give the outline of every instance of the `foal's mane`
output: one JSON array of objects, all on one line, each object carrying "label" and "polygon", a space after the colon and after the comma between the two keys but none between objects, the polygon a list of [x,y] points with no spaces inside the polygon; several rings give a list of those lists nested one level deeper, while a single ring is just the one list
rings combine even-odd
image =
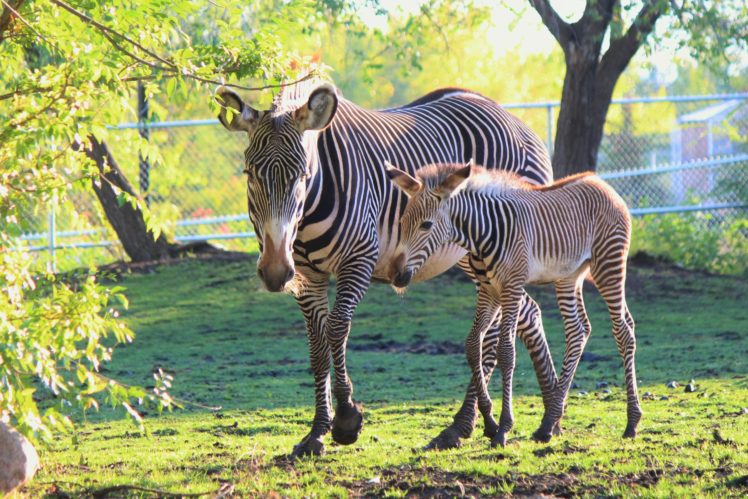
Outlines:
[{"label": "foal's mane", "polygon": [[[528,182],[516,173],[504,170],[488,169],[478,166],[473,166],[471,173],[464,188],[465,191],[497,195],[513,191],[552,191],[574,183],[584,178],[594,175],[594,172],[586,172],[573,175],[556,181],[551,184],[538,186]],[[416,172],[417,176],[424,184],[428,191],[438,186],[452,174],[463,168],[465,164],[446,164],[442,163],[425,166]]]}]

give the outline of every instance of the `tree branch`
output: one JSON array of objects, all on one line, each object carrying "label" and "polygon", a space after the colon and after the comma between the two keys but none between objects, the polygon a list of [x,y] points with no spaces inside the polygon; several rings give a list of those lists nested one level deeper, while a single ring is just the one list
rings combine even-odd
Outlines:
[{"label": "tree branch", "polygon": [[529,0],[530,3],[540,16],[542,21],[564,50],[566,49],[571,37],[571,29],[569,24],[564,21],[550,4],[549,0]]},{"label": "tree branch", "polygon": [[667,11],[668,3],[662,0],[648,0],[642,7],[632,24],[623,36],[610,42],[610,46],[602,58],[598,70],[598,75],[604,78],[608,75],[613,76],[616,80],[626,67],[646,38],[653,31],[656,21]]},{"label": "tree branch", "polygon": [[[79,18],[88,24],[93,26],[103,33],[107,33],[121,38],[129,43],[173,70],[177,71],[178,69],[176,65],[160,56],[129,37],[104,25],[64,2],[60,0],[49,0],[54,4],[58,6]],[[108,37],[106,38],[111,41],[112,40]]]},{"label": "tree branch", "polygon": [[14,3],[12,0],[9,2],[2,1],[4,6],[0,14],[0,44],[6,37],[6,32],[10,27],[15,15],[17,15],[17,12],[21,7],[25,0],[16,0]]},{"label": "tree branch", "polygon": [[[225,86],[248,91],[257,91],[293,85],[300,82],[311,78],[317,75],[317,71],[312,71],[304,76],[292,82],[267,85],[259,87],[248,87],[199,76],[185,70],[167,59],[148,49],[126,35],[106,26],[61,0],[49,0],[54,4],[67,11],[98,30],[110,43],[116,49],[139,63],[161,72],[190,79],[201,82]],[[137,55],[125,47],[114,37],[117,37],[142,51],[149,56],[159,62],[157,63],[149,61]],[[146,79],[148,77],[136,77],[138,81]],[[126,77],[123,81],[129,81]]]}]

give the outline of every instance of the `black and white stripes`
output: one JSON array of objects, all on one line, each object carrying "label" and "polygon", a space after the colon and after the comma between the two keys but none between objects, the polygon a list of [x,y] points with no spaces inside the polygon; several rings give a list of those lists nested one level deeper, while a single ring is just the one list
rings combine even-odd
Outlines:
[{"label": "black and white stripes", "polygon": [[[262,249],[257,273],[270,291],[279,291],[301,279],[304,285],[297,289],[297,299],[307,321],[312,369],[315,377],[316,413],[310,434],[295,448],[295,455],[322,452],[322,438],[332,425],[334,440],[351,444],[357,437],[363,421],[359,405],[354,402],[344,356],[351,318],[372,279],[391,282],[394,253],[400,239],[399,221],[407,200],[386,178],[385,161],[407,165],[413,173],[417,167],[436,162],[461,162],[474,158],[486,166],[513,171],[535,185],[546,184],[552,177],[549,158],[542,142],[528,127],[487,98],[462,89],[437,90],[408,105],[380,111],[368,111],[342,98],[331,85],[307,81],[284,89],[268,112],[255,111],[231,90],[219,89],[217,97],[224,107],[219,118],[229,130],[248,132],[249,145],[245,154],[249,212]],[[417,279],[425,279],[448,269],[465,256],[465,250],[448,244],[427,261]],[[539,367],[547,359],[547,346],[538,323],[530,320],[520,335],[536,347],[530,352]],[[468,392],[463,418],[456,418],[461,437],[473,430],[475,397]],[[551,366],[538,369],[541,386],[553,386],[556,377]],[[331,274],[337,276],[336,300],[331,308],[327,299],[327,279]],[[460,265],[476,278],[479,270],[465,258]],[[337,399],[336,418],[330,418],[330,390]],[[526,299],[526,316],[534,316],[535,303]],[[328,379],[331,362],[335,376],[332,387]]]},{"label": "black and white stripes", "polygon": [[[403,171],[392,168],[388,176],[412,198],[401,220],[402,241],[398,249],[398,281],[404,285],[436,248],[447,242],[457,243],[485,267],[485,288],[479,295],[474,325],[465,344],[480,408],[486,427],[486,433],[494,444],[504,445],[507,433],[513,425],[512,404],[512,381],[515,361],[514,338],[522,314],[521,307],[526,298],[524,286],[531,283],[555,283],[559,308],[563,318],[567,343],[562,372],[552,393],[545,396],[545,416],[534,438],[548,442],[561,419],[569,388],[591,330],[582,299],[582,283],[589,272],[607,305],[613,325],[613,333],[624,363],[628,401],[628,421],[624,437],[634,437],[641,416],[634,365],[635,340],[634,323],[625,301],[626,262],[631,234],[630,215],[624,202],[611,187],[594,175],[584,174],[564,179],[548,186],[533,186],[511,173],[487,170],[469,165],[433,165],[419,170],[415,179]],[[500,315],[497,361],[502,371],[504,392],[500,422],[493,419],[483,356],[490,325]]]}]

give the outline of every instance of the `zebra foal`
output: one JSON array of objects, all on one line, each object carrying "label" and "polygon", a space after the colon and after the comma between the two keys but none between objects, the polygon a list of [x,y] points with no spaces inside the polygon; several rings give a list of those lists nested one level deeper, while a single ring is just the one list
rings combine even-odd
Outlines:
[{"label": "zebra foal", "polygon": [[[623,358],[627,390],[627,425],[623,436],[633,438],[642,413],[638,398],[634,363],[635,347],[634,322],[626,304],[625,295],[626,260],[630,244],[631,222],[627,207],[618,194],[597,176],[587,173],[570,177],[546,186],[532,186],[512,173],[488,170],[471,165],[436,164],[418,170],[416,177],[389,165],[388,177],[411,198],[401,219],[401,242],[397,251],[398,283],[405,285],[433,250],[447,242],[455,243],[467,250],[471,257],[485,265],[488,284],[480,288],[474,322],[466,342],[466,352],[473,375],[472,383],[478,390],[478,406],[485,422],[485,434],[492,439],[492,445],[504,445],[514,420],[512,412],[512,382],[515,363],[515,338],[519,311],[526,284],[555,283],[558,306],[563,318],[567,346],[561,372],[540,426],[533,436],[538,441],[548,441],[563,412],[565,401],[583,350],[591,330],[582,295],[583,280],[590,274],[608,307],[619,352]],[[482,344],[489,326],[498,316],[500,321],[497,357],[503,380],[502,410],[499,422],[495,422],[482,364]]]}]

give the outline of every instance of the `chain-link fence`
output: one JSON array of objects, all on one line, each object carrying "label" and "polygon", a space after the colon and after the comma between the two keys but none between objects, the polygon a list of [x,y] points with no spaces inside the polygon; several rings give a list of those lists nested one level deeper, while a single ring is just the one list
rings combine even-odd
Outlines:
[{"label": "chain-link fence", "polygon": [[[611,183],[629,204],[634,215],[699,212],[706,223],[720,223],[738,216],[745,218],[748,196],[748,94],[627,99],[615,101],[611,105],[599,154],[598,172]],[[111,127],[107,140],[120,166],[134,185],[149,185],[148,192],[143,194],[157,220],[178,241],[207,240],[234,249],[251,248],[253,233],[246,212],[245,180],[241,174],[246,135],[226,133],[215,119],[139,124],[124,124]],[[123,257],[116,236],[111,230],[91,189],[83,186],[62,205],[42,207],[28,217],[30,232],[23,236],[44,261],[58,261],[61,268],[104,262]],[[544,138],[551,151],[558,102],[505,105]],[[139,150],[149,157],[148,179],[142,179],[143,170],[139,165]],[[143,125],[148,127],[148,143],[140,135]]]}]

